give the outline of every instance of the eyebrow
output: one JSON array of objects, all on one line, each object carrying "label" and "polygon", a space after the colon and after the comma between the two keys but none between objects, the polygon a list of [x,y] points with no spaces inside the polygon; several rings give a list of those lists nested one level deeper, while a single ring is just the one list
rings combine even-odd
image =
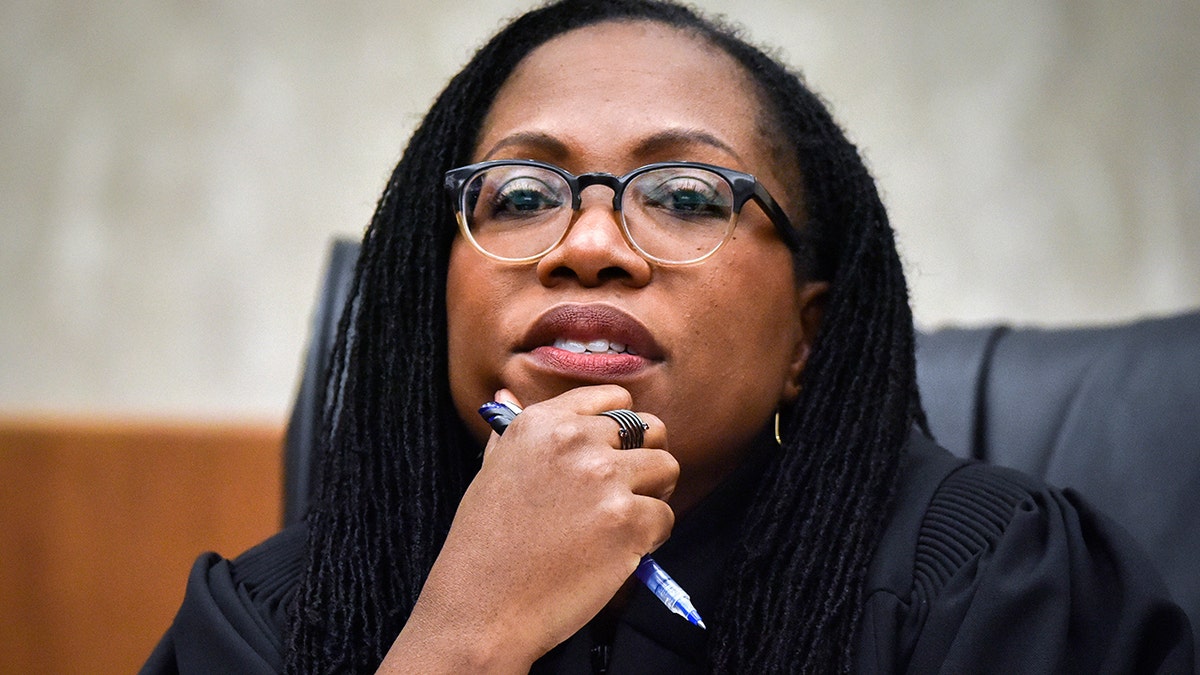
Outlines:
[{"label": "eyebrow", "polygon": [[703,130],[681,128],[663,130],[652,135],[640,142],[635,152],[640,156],[647,156],[678,147],[694,144],[708,145],[721,150],[742,162],[742,157],[730,146],[715,136]]},{"label": "eyebrow", "polygon": [[[733,148],[715,136],[705,131],[696,129],[679,128],[659,131],[640,141],[632,153],[640,158],[664,152],[680,146],[699,144],[714,147],[728,154],[740,162],[743,158]],[[481,160],[490,159],[502,149],[513,146],[525,146],[534,147],[547,154],[549,159],[560,161],[569,158],[571,151],[567,144],[553,135],[543,132],[518,132],[502,139],[492,146]]]},{"label": "eyebrow", "polygon": [[501,150],[511,146],[533,146],[546,153],[553,159],[562,160],[569,156],[570,152],[566,144],[552,135],[542,132],[519,132],[503,138],[490,148],[488,152],[481,159],[488,160]]}]

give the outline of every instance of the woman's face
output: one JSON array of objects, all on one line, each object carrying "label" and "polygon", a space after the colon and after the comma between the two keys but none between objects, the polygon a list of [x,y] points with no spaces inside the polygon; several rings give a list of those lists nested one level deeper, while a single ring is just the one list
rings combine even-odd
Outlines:
[{"label": "woman's face", "polygon": [[[707,492],[735,466],[781,404],[795,397],[798,377],[819,318],[820,284],[796,284],[791,255],[765,214],[751,201],[742,209],[733,238],[711,258],[694,266],[660,267],[641,258],[623,239],[608,187],[592,186],[584,190],[582,206],[565,241],[539,261],[525,264],[500,263],[484,257],[460,236],[453,244],[447,286],[450,385],[458,413],[482,444],[490,431],[474,411],[502,388],[510,389],[525,406],[587,384],[616,383],[631,391],[635,410],[655,413],[666,424],[669,449],[682,466],[673,504],[684,507]],[[790,214],[799,211],[785,179],[797,175],[794,166],[780,166],[760,125],[759,99],[740,67],[723,52],[683,32],[654,23],[604,23],[567,33],[531,52],[502,87],[484,123],[473,159],[533,159],[555,164],[573,173],[604,172],[620,175],[654,161],[693,161],[720,165],[754,174]],[[629,345],[637,354],[573,354],[562,341],[608,341]]]}]

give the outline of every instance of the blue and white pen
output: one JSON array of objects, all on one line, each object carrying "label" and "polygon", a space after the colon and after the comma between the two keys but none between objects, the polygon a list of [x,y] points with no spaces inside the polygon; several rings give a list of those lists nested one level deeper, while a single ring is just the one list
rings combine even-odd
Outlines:
[{"label": "blue and white pen", "polygon": [[[671,611],[681,616],[694,625],[706,630],[706,626],[690,600],[690,596],[649,555],[645,555],[633,574],[645,584],[650,591]],[[521,412],[520,408],[510,403],[502,403],[493,401],[480,406],[479,413],[498,434],[502,435],[510,422]]]}]

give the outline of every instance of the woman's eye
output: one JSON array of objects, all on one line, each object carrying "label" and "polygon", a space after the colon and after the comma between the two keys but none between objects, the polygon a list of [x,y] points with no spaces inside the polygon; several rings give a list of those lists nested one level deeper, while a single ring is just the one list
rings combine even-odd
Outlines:
[{"label": "woman's eye", "polygon": [[682,177],[664,181],[644,194],[647,206],[663,210],[673,215],[688,217],[705,217],[728,218],[730,211],[729,200],[722,192],[706,181],[692,177]]},{"label": "woman's eye", "polygon": [[560,207],[563,202],[556,192],[541,181],[530,178],[511,180],[497,191],[492,201],[493,205],[492,212],[498,216],[515,216],[530,215]]}]

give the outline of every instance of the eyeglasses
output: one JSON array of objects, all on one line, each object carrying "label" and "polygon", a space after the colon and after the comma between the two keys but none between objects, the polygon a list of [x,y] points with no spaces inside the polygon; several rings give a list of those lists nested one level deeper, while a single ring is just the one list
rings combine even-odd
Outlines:
[{"label": "eyeglasses", "polygon": [[781,208],[754,176],[714,165],[689,162],[650,163],[619,177],[606,173],[587,173],[576,176],[557,166],[532,160],[493,160],[453,169],[445,174],[445,186],[452,199],[462,233],[483,255],[499,261],[521,263],[537,261],[564,241],[581,204],[582,190],[593,185],[608,186],[613,192],[612,208],[619,214],[621,231],[629,245],[647,259],[663,265],[694,264],[708,259],[732,237],[739,212],[747,200],[753,199],[772,221],[786,245],[795,252],[800,246],[799,237]]}]

